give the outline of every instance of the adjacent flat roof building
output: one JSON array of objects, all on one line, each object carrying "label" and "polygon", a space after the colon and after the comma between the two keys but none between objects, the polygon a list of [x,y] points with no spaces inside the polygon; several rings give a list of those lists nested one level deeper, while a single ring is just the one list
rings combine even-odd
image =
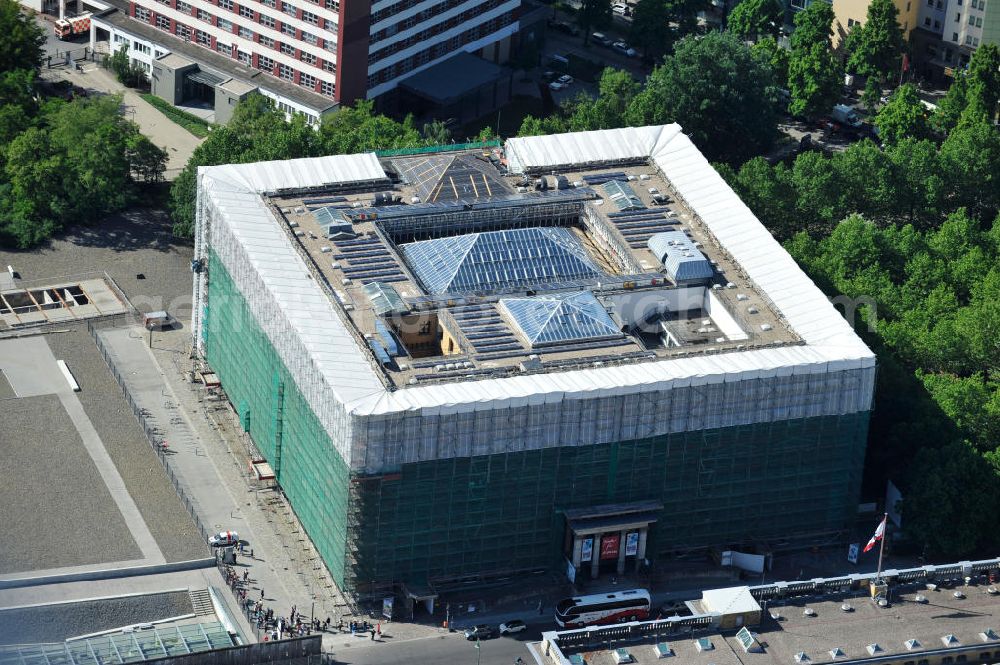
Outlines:
[{"label": "adjacent flat roof building", "polygon": [[641,561],[714,545],[757,544],[775,548],[838,534],[856,510],[875,372],[874,354],[720,177],[676,124],[518,139],[456,151],[432,149],[403,154],[366,154],[199,169],[193,331],[196,352],[215,372],[260,453],[266,458],[333,575],[348,590],[395,583],[424,585],[456,578],[548,569],[590,577],[638,567]]}]

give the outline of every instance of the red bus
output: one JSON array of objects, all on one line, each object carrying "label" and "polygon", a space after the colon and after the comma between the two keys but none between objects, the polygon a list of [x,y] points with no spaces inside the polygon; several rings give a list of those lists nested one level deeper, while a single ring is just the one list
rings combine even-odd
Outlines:
[{"label": "red bus", "polygon": [[562,628],[577,628],[586,626],[642,620],[648,618],[651,604],[649,591],[643,589],[635,589],[606,594],[597,594],[565,599],[559,602],[556,607],[555,621]]}]

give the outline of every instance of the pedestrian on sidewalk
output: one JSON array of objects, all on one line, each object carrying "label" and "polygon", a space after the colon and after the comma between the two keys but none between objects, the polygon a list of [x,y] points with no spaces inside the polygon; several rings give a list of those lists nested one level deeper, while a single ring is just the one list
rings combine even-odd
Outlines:
[{"label": "pedestrian on sidewalk", "polygon": [[371,633],[371,641],[374,641],[376,633],[374,629],[372,629],[370,635]]},{"label": "pedestrian on sidewalk", "polygon": [[376,631],[379,637],[380,635],[381,637],[381,626],[380,622],[377,624]]},{"label": "pedestrian on sidewalk", "polygon": [[264,598],[264,590],[262,586],[260,592],[261,600],[265,599]]}]

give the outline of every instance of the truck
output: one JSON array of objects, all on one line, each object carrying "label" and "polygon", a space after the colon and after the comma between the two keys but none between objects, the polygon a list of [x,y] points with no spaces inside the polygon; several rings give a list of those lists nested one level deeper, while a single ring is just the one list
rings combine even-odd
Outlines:
[{"label": "truck", "polygon": [[92,14],[87,12],[82,14],[57,20],[54,25],[54,33],[59,39],[64,40],[76,35],[89,32],[90,28]]},{"label": "truck", "polygon": [[862,122],[854,109],[847,105],[843,104],[839,104],[833,107],[831,114],[831,119],[836,123],[856,129],[862,127]]}]

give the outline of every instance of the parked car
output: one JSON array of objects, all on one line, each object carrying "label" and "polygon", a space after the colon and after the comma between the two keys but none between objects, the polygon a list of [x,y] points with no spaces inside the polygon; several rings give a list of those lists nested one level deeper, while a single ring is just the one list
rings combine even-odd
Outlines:
[{"label": "parked car", "polygon": [[612,44],[612,48],[617,51],[629,57],[635,57],[637,53],[634,49],[629,46],[626,42],[622,41],[617,41]]},{"label": "parked car", "polygon": [[215,535],[211,536],[208,540],[209,545],[213,547],[226,547],[236,545],[239,541],[239,536],[237,532],[233,531],[223,531]]},{"label": "parked car", "polygon": [[612,40],[607,37],[602,33],[598,32],[594,32],[591,36],[591,40],[600,45],[606,47],[611,46]]},{"label": "parked car", "polygon": [[565,86],[572,84],[575,80],[569,75],[562,75],[556,80]]},{"label": "parked car", "polygon": [[557,81],[549,82],[549,89],[555,91],[559,91],[565,88],[565,85]]},{"label": "parked car", "polygon": [[624,3],[617,3],[612,6],[613,13],[623,16],[628,16],[628,6]]},{"label": "parked car", "polygon": [[470,641],[489,639],[497,636],[496,629],[489,625],[485,624],[480,624],[465,630],[464,634],[466,639]]},{"label": "parked car", "polygon": [[576,26],[570,23],[562,21],[551,21],[548,26],[557,31],[574,36],[579,35],[579,28]]},{"label": "parked car", "polygon": [[499,626],[499,631],[501,635],[514,634],[524,631],[527,627],[524,621],[517,619],[502,623]]}]

